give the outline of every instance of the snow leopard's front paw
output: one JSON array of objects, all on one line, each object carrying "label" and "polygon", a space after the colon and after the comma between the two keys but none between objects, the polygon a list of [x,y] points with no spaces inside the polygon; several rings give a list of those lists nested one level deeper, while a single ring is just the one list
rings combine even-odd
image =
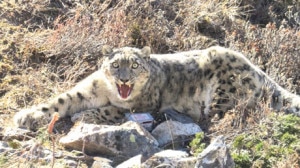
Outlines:
[{"label": "snow leopard's front paw", "polygon": [[35,107],[34,108],[28,109],[24,109],[16,113],[14,117],[14,121],[15,125],[21,128],[26,128],[30,130],[35,131],[48,123],[49,119],[44,112]]}]

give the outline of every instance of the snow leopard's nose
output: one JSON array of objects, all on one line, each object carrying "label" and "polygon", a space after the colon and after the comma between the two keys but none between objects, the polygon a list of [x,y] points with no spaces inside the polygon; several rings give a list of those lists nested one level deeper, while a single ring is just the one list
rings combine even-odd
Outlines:
[{"label": "snow leopard's nose", "polygon": [[120,79],[121,82],[126,83],[130,80],[128,79]]}]

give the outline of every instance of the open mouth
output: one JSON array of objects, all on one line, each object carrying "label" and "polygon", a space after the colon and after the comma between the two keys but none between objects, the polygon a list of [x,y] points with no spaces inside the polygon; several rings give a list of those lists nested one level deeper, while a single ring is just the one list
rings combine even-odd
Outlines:
[{"label": "open mouth", "polygon": [[132,90],[133,86],[133,85],[120,84],[116,84],[118,89],[119,95],[124,99],[126,99],[130,94]]}]

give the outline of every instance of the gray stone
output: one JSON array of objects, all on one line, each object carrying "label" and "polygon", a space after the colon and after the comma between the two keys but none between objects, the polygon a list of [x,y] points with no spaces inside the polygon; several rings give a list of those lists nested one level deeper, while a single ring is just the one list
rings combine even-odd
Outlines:
[{"label": "gray stone", "polygon": [[152,135],[155,137],[161,147],[169,143],[171,143],[175,141],[176,139],[180,138],[182,139],[188,136],[190,136],[202,131],[200,127],[197,124],[193,123],[183,123],[176,121],[169,120],[164,122],[159,125],[152,131]]},{"label": "gray stone", "polygon": [[142,155],[138,155],[124,162],[117,166],[117,168],[133,168],[138,167],[143,168],[162,167],[172,167],[189,168],[194,166],[196,162],[196,157],[189,157],[189,156],[186,152],[182,151],[170,150],[165,150],[155,154],[151,157],[145,161],[143,163],[143,157]]},{"label": "gray stone", "polygon": [[135,156],[125,161],[117,166],[115,167],[118,168],[133,168],[138,167],[136,168],[141,168],[141,166],[142,162],[141,164],[142,157],[141,153],[140,155]]},{"label": "gray stone", "polygon": [[8,140],[25,140],[29,139],[34,136],[35,133],[32,132],[26,129],[18,128],[9,127],[5,128],[2,132],[3,132],[3,140],[7,141]]},{"label": "gray stone", "polygon": [[112,161],[108,159],[100,157],[94,157],[94,161],[95,160],[93,163],[91,168],[114,168],[111,166],[112,162]]},{"label": "gray stone", "polygon": [[0,141],[0,153],[6,152],[14,149],[10,148],[12,147],[9,147],[9,145],[7,142],[1,141]]},{"label": "gray stone", "polygon": [[21,157],[28,159],[26,160],[39,161],[37,160],[42,161],[49,163],[52,161],[53,157],[53,152],[48,149],[44,148],[41,144],[37,143],[34,143],[30,144],[26,144],[21,148],[26,149],[22,152]]},{"label": "gray stone", "polygon": [[159,150],[158,146],[158,142],[152,137],[150,133],[137,123],[135,122],[129,121],[119,126],[98,125],[90,124],[80,123],[76,126],[64,137],[60,138],[60,143],[65,147],[81,151],[84,149],[85,153],[94,155],[101,154],[108,156],[114,156],[123,161],[131,157],[140,154],[148,155],[147,154],[155,153]]},{"label": "gray stone", "polygon": [[194,121],[191,117],[186,115],[182,113],[180,113],[176,111],[173,109],[166,109],[162,111],[165,115],[165,117],[169,120],[177,121],[183,123],[194,123]]},{"label": "gray stone", "polygon": [[[45,148],[45,147],[38,143],[33,140],[26,141],[10,140],[9,142],[1,141],[0,142],[0,153],[10,154],[17,155],[28,160],[37,161],[37,160],[42,161],[46,162],[44,163],[49,163],[51,162],[53,158],[53,154],[51,150]],[[61,153],[60,151],[55,152],[58,153],[56,152]]]},{"label": "gray stone", "polygon": [[65,165],[69,168],[74,168],[78,167],[78,165],[77,161],[71,160],[66,159],[64,162]]},{"label": "gray stone", "polygon": [[0,141],[0,148],[10,148],[7,142],[3,141]]},{"label": "gray stone", "polygon": [[223,136],[218,136],[204,151],[199,154],[197,158],[197,162],[195,166],[195,168],[233,168],[234,166],[234,162],[230,154],[229,149],[226,145]]},{"label": "gray stone", "polygon": [[143,163],[141,167],[144,168],[162,167],[175,168],[179,167],[182,168],[190,168],[194,166],[196,162],[196,157],[189,157],[189,156],[186,152],[182,151],[170,150],[167,150],[157,153]]}]

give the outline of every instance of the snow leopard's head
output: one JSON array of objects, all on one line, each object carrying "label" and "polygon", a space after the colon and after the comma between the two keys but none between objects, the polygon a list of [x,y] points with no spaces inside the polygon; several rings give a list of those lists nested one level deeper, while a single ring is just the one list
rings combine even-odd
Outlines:
[{"label": "snow leopard's head", "polygon": [[150,72],[148,61],[150,60],[150,54],[151,50],[150,47],[144,47],[143,49],[139,49],[130,47],[126,47],[117,49],[113,49],[108,46],[103,46],[103,55],[105,55],[105,58],[101,68],[104,72],[106,76],[112,87],[112,94],[118,94],[119,98],[125,100],[134,97],[140,93],[144,86],[147,82],[149,78]]}]

